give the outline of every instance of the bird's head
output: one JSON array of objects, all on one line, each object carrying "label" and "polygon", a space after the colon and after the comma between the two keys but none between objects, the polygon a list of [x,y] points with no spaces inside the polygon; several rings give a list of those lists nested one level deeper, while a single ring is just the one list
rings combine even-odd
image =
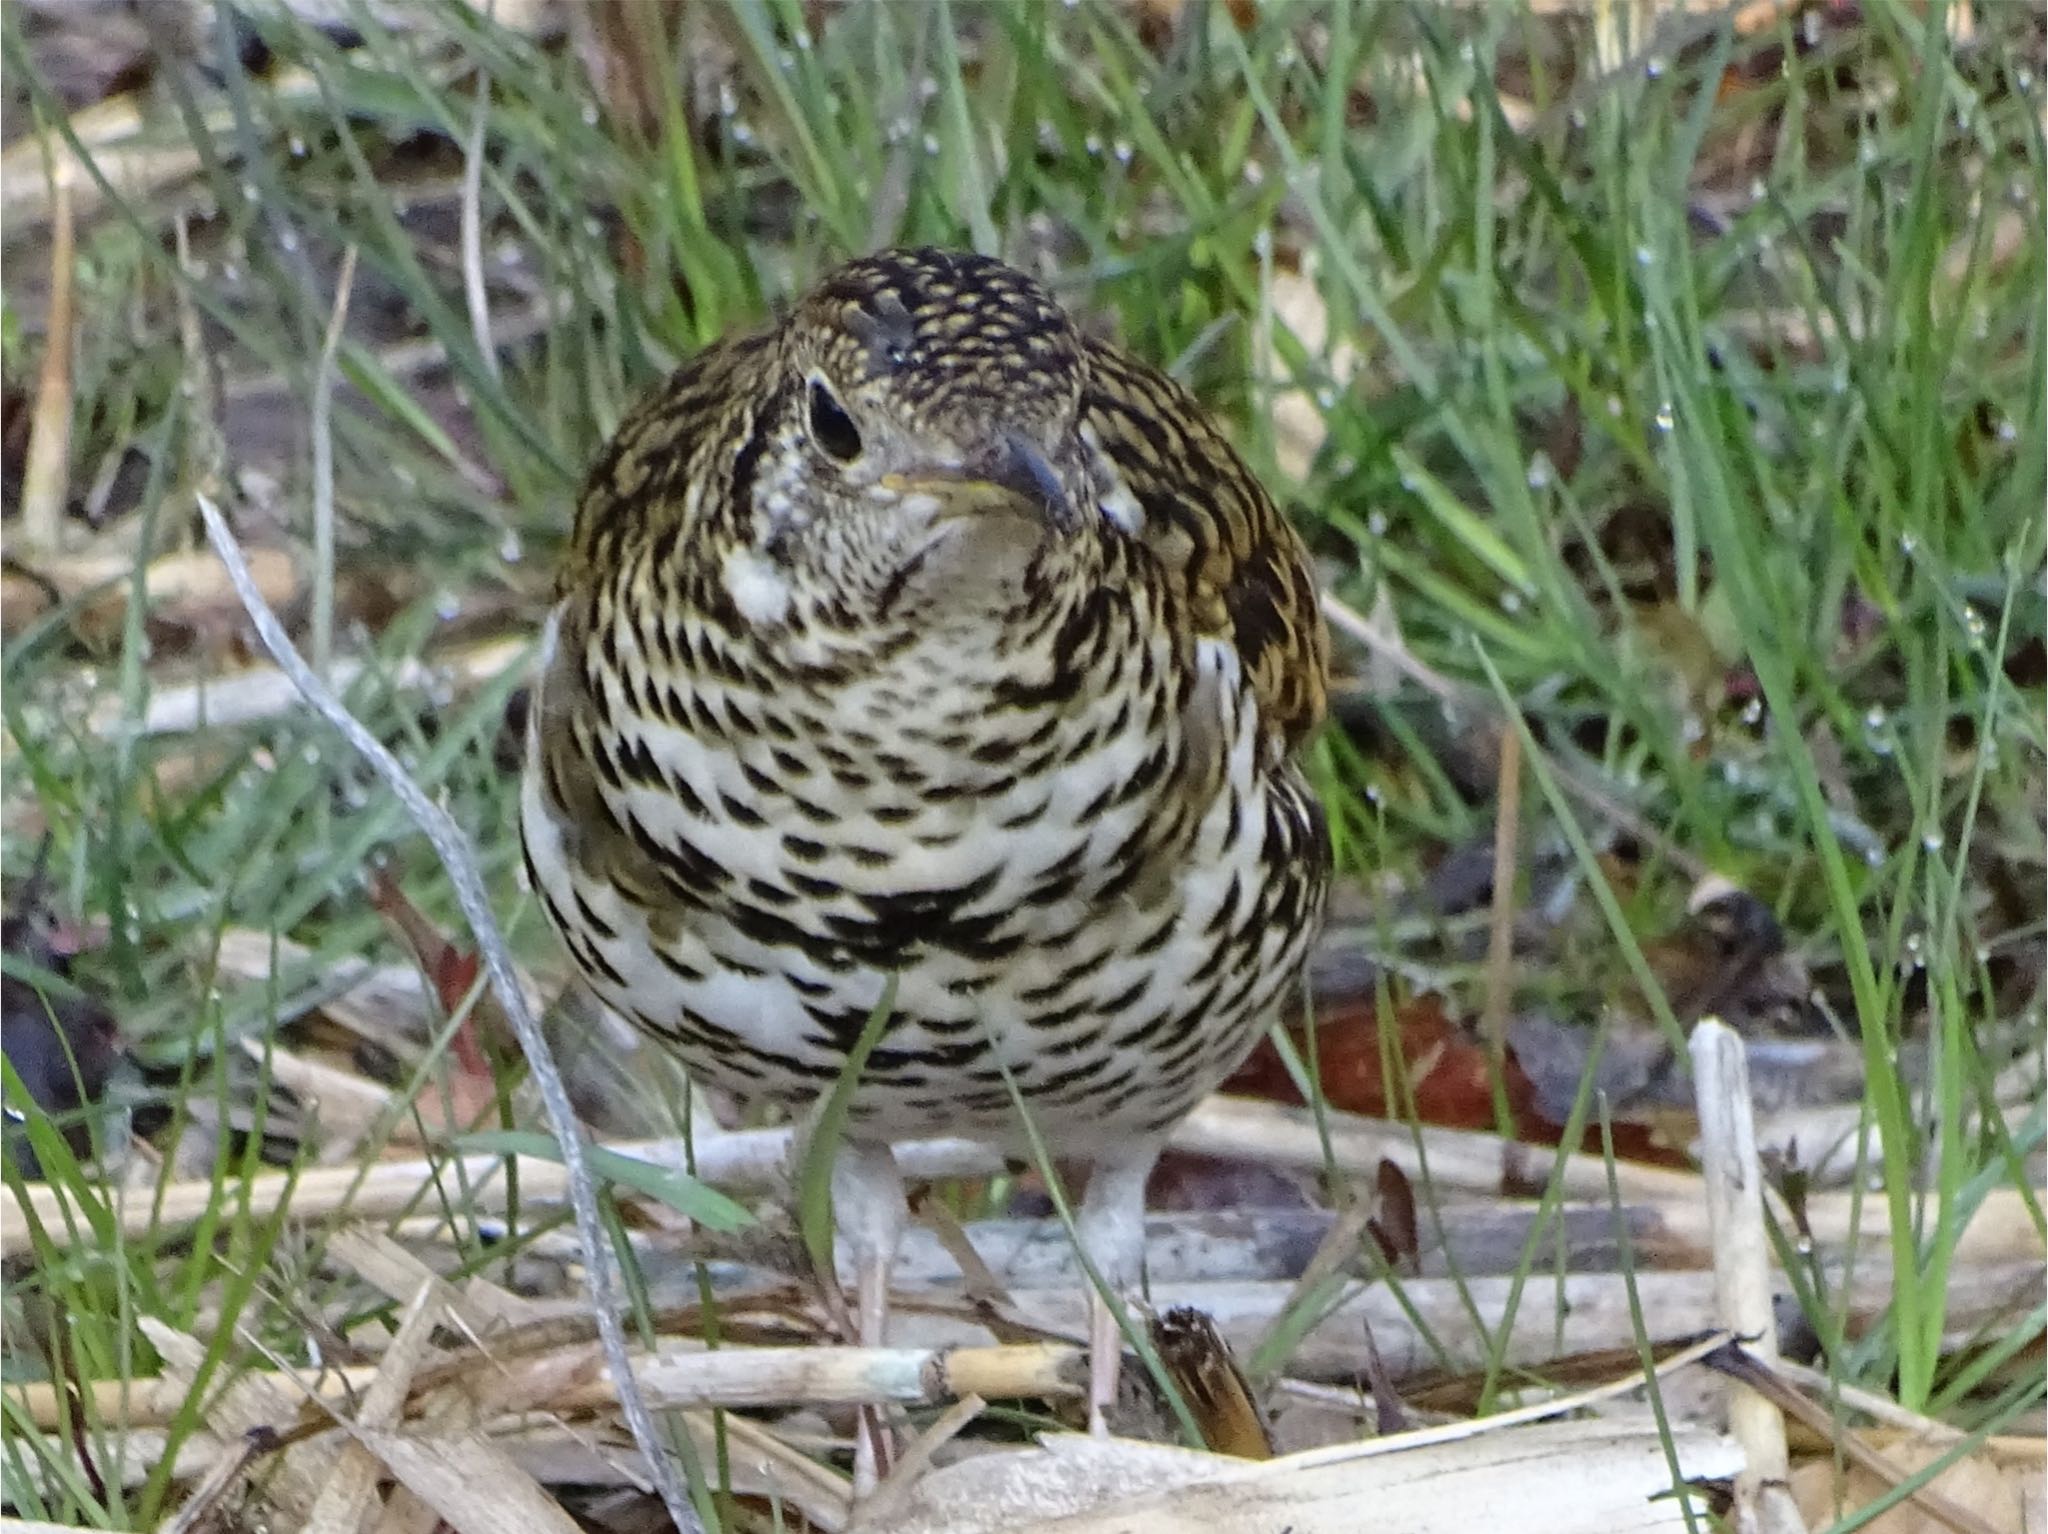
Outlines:
[{"label": "bird's head", "polygon": [[1079,539],[1091,525],[1093,455],[1077,432],[1085,353],[1076,326],[1037,282],[996,260],[963,252],[892,251],[843,265],[800,301],[776,334],[774,399],[757,421],[750,488],[751,525],[729,582],[745,612],[749,591],[771,607],[775,581],[831,594],[840,605],[896,604],[939,593],[967,598],[1016,579],[1038,550]]}]

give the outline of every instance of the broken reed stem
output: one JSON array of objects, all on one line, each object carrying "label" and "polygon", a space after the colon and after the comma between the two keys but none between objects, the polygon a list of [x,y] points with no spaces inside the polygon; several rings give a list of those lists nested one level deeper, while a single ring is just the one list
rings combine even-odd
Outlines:
[{"label": "broken reed stem", "polygon": [[466,837],[447,812],[427,797],[393,755],[312,672],[256,586],[236,539],[219,508],[202,494],[196,498],[209,537],[265,647],[309,704],[372,766],[432,845],[475,939],[490,985],[519,1039],[562,1156],[566,1190],[587,1255],[591,1297],[602,1350],[618,1384],[618,1405],[673,1523],[684,1531],[702,1529],[669,1453],[633,1378],[617,1293],[614,1257],[601,1218],[580,1124],[538,1019],[529,1005]]},{"label": "broken reed stem", "polygon": [[[1764,1175],[1756,1146],[1746,1054],[1740,1037],[1711,1016],[1696,1025],[1690,1040],[1713,1257],[1716,1306],[1722,1325],[1763,1360],[1774,1363],[1779,1353],[1772,1295],[1772,1255],[1764,1220]],[[1789,1506],[1789,1461],[1783,1413],[1771,1399],[1748,1384],[1732,1384],[1729,1407],[1730,1431],[1744,1451],[1745,1468],[1737,1484],[1737,1503],[1757,1514],[1765,1503],[1783,1501],[1775,1516],[1765,1517],[1757,1526],[1771,1528],[1797,1526],[1798,1516]],[[1794,1524],[1781,1522],[1788,1513]]]},{"label": "broken reed stem", "polygon": [[[969,1399],[1029,1399],[1079,1397],[1087,1370],[1081,1348],[1063,1343],[923,1348],[796,1347],[707,1349],[693,1340],[671,1340],[651,1350],[634,1350],[631,1369],[649,1406],[656,1410],[873,1405],[925,1406]],[[521,1399],[523,1379],[534,1381],[533,1396],[549,1411],[562,1414],[608,1408],[618,1401],[610,1371],[565,1368],[589,1344],[574,1344],[524,1356],[496,1356],[487,1345],[472,1356],[477,1368],[489,1371],[496,1399]],[[190,1383],[180,1376],[94,1381],[87,1388],[93,1420],[130,1429],[168,1424],[187,1404]],[[385,1374],[383,1363],[305,1372],[300,1381],[310,1398],[360,1417],[357,1405]],[[68,1406],[57,1388],[43,1381],[7,1386],[5,1393],[36,1426],[48,1432],[61,1428]],[[450,1355],[430,1358],[436,1384],[445,1384]]]}]

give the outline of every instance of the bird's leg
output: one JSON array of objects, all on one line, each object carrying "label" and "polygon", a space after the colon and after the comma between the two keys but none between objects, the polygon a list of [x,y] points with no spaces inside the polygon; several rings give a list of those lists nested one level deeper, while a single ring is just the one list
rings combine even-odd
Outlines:
[{"label": "bird's leg", "polygon": [[[1140,1139],[1102,1152],[1095,1159],[1076,1221],[1080,1245],[1111,1292],[1127,1303],[1137,1299],[1143,1275],[1146,1183],[1163,1145],[1159,1139]],[[1089,1365],[1089,1429],[1095,1437],[1107,1436],[1106,1414],[1116,1397],[1123,1345],[1116,1318],[1102,1294],[1092,1295]]]},{"label": "bird's leg", "polygon": [[[855,1271],[858,1344],[864,1347],[883,1347],[888,1308],[890,1275],[908,1212],[901,1173],[888,1146],[844,1141],[836,1153],[830,1179],[835,1221]],[[884,1427],[880,1408],[860,1411],[855,1438],[853,1493],[856,1500],[871,1493],[878,1482]]]}]

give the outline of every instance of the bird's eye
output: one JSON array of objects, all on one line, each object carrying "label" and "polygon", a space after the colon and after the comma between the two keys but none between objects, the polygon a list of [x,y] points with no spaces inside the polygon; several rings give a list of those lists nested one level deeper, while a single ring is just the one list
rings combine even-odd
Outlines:
[{"label": "bird's eye", "polygon": [[849,462],[858,457],[862,449],[861,437],[852,419],[821,380],[812,379],[809,390],[809,428],[814,440],[832,457],[842,462]]}]

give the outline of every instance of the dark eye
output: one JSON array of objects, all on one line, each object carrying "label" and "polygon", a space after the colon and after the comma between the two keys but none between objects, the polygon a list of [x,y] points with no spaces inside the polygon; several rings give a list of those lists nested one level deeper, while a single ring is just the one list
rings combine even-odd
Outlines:
[{"label": "dark eye", "polygon": [[813,379],[809,389],[809,427],[814,440],[832,457],[842,462],[849,462],[858,457],[862,449],[861,437],[851,418],[822,381]]}]

